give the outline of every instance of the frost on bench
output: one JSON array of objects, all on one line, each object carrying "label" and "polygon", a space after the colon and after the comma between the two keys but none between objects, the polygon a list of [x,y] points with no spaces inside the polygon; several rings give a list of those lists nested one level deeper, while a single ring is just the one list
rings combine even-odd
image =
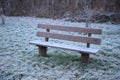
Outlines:
[{"label": "frost on bench", "polygon": [[[39,49],[39,53],[43,56],[46,56],[47,54],[47,47],[51,47],[64,49],[69,50],[76,51],[80,53],[81,53],[81,59],[85,62],[87,62],[89,58],[89,54],[97,54],[99,50],[100,49],[90,48],[90,44],[93,44],[100,45],[101,41],[102,40],[98,38],[94,38],[90,35],[95,34],[101,34],[102,32],[102,30],[100,29],[89,28],[73,27],[66,26],[50,25],[42,24],[38,24],[38,28],[43,29],[47,30],[46,31],[46,32],[41,31],[37,31],[36,35],[39,37],[44,37],[45,39],[45,41],[38,40],[30,41],[30,44],[37,45]],[[55,43],[51,43],[49,40],[49,38],[57,39],[61,40],[65,40],[69,41],[78,42],[85,43],[86,45],[86,47],[81,47],[77,45],[70,45]],[[49,31],[52,30],[67,31],[74,32],[78,32],[88,34],[87,38],[85,35],[85,37],[83,36],[67,35],[63,33],[57,34],[59,33],[53,33]]]}]

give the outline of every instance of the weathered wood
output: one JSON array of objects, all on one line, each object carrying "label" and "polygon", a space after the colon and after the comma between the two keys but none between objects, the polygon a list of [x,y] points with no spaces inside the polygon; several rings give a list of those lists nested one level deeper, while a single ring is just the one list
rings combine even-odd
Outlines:
[{"label": "weathered wood", "polygon": [[38,31],[37,34],[38,37],[45,37],[59,39],[66,40],[78,42],[88,43],[95,44],[99,44],[100,46],[101,40],[101,39],[96,38],[92,38],[79,36],[66,35],[62,34],[50,33],[46,32],[42,32]]},{"label": "weathered wood", "polygon": [[39,50],[39,54],[43,56],[44,57],[48,56],[47,55],[47,47],[39,45],[37,45],[39,49],[37,50]]},{"label": "weathered wood", "polygon": [[[86,63],[86,61],[87,63],[89,59],[89,55],[92,54],[97,54],[99,50],[100,49],[90,48],[90,44],[99,44],[100,46],[101,40],[102,39],[96,38],[92,38],[91,35],[94,34],[101,34],[102,32],[102,30],[101,29],[85,28],[74,27],[62,26],[52,25],[40,24],[39,23],[38,28],[41,28],[46,29],[46,32],[38,31],[36,35],[39,37],[44,37],[45,39],[45,41],[44,42],[39,40],[31,41],[30,40],[30,44],[33,44],[39,46],[39,53],[43,56],[47,56],[47,47],[51,47],[63,49],[69,50],[76,51],[80,53],[81,53],[81,57],[82,61]],[[49,38],[51,38],[65,40],[77,42],[81,42],[86,43],[86,47],[84,48],[77,45],[68,45],[56,43],[52,43],[48,42],[49,40]],[[71,31],[74,32],[80,32],[87,33],[88,35],[88,37],[78,36],[76,36],[64,34],[50,33],[51,28],[53,30]]]},{"label": "weathered wood", "polygon": [[[90,43],[87,43],[87,48],[91,47],[90,46]],[[88,33],[88,37],[91,37],[91,35],[92,34]]]},{"label": "weathered wood", "polygon": [[86,33],[97,34],[101,34],[102,32],[102,30],[101,29],[87,28],[73,27],[65,26],[51,25],[42,24],[38,24],[38,28],[48,29],[59,30],[66,31],[77,32]]},{"label": "weathered wood", "polygon": [[96,54],[98,54],[96,53],[100,50],[98,49],[97,49],[93,48],[95,49],[91,48],[86,48],[75,45],[69,45],[57,43],[45,42],[38,40],[33,40],[35,41],[30,41],[30,44],[43,46],[48,47],[60,48],[63,49],[75,51],[82,53]]},{"label": "weathered wood", "polygon": [[[45,37],[45,41],[47,41],[48,43],[49,39],[48,37],[47,37]],[[46,32],[50,32],[50,29],[46,29]]]},{"label": "weathered wood", "polygon": [[81,58],[82,62],[87,63],[89,60],[89,54],[87,53],[81,53]]},{"label": "weathered wood", "polygon": [[[87,53],[81,53],[81,58],[84,63],[87,63],[89,59],[89,54]],[[87,46],[85,47],[90,48],[90,43],[87,43]],[[88,33],[88,37],[91,37],[91,33]]]}]

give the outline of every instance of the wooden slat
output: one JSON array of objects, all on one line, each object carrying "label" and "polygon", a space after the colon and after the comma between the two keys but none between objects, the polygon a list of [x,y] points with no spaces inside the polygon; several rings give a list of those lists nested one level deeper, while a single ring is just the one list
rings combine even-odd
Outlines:
[{"label": "wooden slat", "polygon": [[59,39],[66,40],[78,42],[88,43],[95,44],[100,44],[101,43],[101,39],[96,38],[84,37],[78,36],[66,35],[53,33],[46,32],[42,32],[38,31],[37,34],[38,37],[45,37]]},{"label": "wooden slat", "polygon": [[66,31],[77,32],[86,33],[97,34],[101,34],[102,32],[102,30],[101,29],[87,28],[73,27],[65,26],[51,25],[42,24],[38,24],[38,28],[48,29],[59,30]]},{"label": "wooden slat", "polygon": [[37,45],[39,46],[40,44],[40,46],[51,47],[59,48],[64,49],[75,51],[82,52],[80,53],[85,53],[96,54],[99,50],[100,49],[87,48],[83,48],[79,46],[75,45],[68,45],[56,43],[45,42],[38,40],[34,40],[36,41],[30,41],[30,44]]}]

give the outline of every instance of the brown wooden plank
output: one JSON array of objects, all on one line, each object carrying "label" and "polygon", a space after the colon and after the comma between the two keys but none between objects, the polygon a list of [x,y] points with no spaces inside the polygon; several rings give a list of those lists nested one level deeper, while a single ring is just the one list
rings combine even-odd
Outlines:
[{"label": "brown wooden plank", "polygon": [[[90,43],[87,43],[87,46],[85,47],[89,48],[90,47]],[[92,34],[88,33],[88,37],[91,37],[91,35]]]},{"label": "brown wooden plank", "polygon": [[43,46],[37,45],[38,46],[39,54],[43,56],[43,57],[47,57],[47,47]]},{"label": "brown wooden plank", "polygon": [[101,34],[102,32],[102,30],[101,29],[87,28],[73,27],[65,26],[53,25],[39,24],[38,23],[38,28],[48,29],[59,30],[67,31],[76,32],[86,33],[97,34]]},{"label": "brown wooden plank", "polygon": [[89,59],[89,56],[91,56],[87,53],[81,53],[81,58],[82,62],[87,63],[88,63]]},{"label": "brown wooden plank", "polygon": [[57,39],[67,40],[71,41],[80,42],[87,43],[96,44],[100,44],[101,43],[101,39],[96,38],[84,37],[78,36],[66,35],[53,33],[43,32],[38,31],[37,34],[38,37],[45,37]]},{"label": "brown wooden plank", "polygon": [[84,48],[77,45],[69,45],[57,43],[45,42],[38,40],[33,40],[35,41],[30,41],[30,44],[37,45],[39,46],[40,44],[40,46],[51,47],[64,49],[68,50],[77,51],[84,54],[85,53],[93,54],[97,54],[99,50],[100,49],[97,49],[93,48],[95,49],[91,48],[85,48],[84,46]]}]

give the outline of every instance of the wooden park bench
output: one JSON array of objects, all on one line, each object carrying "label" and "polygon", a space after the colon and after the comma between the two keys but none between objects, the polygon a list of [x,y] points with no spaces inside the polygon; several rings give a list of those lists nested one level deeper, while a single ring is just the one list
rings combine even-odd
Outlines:
[{"label": "wooden park bench", "polygon": [[[101,34],[102,32],[102,30],[100,29],[88,28],[72,27],[66,26],[50,25],[42,24],[38,24],[38,28],[45,29],[47,30],[43,31],[38,31],[37,34],[38,37],[44,37],[45,39],[45,41],[38,40],[30,41],[30,44],[37,45],[39,49],[39,53],[43,56],[45,56],[43,57],[47,56],[47,47],[51,47],[64,49],[69,50],[76,51],[80,53],[81,53],[81,57],[82,61],[87,62],[89,58],[89,54],[97,54],[99,50],[100,49],[90,48],[90,44],[95,44],[100,45],[101,41],[101,39],[97,38],[93,38],[92,39],[91,34]],[[81,47],[78,45],[69,45],[57,43],[56,42],[52,43],[49,40],[49,38],[64,40],[66,40],[76,42],[81,42],[86,44],[86,47]],[[66,34],[60,34],[51,32],[50,30],[55,30],[64,31],[75,32],[84,33],[88,35],[87,37],[70,35]]]}]

